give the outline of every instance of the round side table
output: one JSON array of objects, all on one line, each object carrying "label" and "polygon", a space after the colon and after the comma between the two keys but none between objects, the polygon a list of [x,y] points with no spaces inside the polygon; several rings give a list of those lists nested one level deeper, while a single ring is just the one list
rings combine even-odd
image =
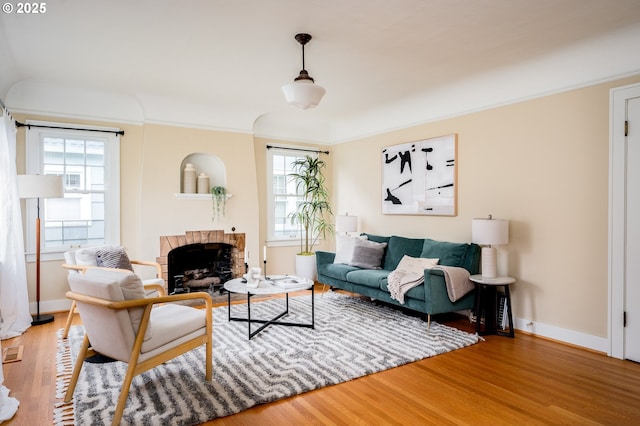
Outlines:
[{"label": "round side table", "polygon": [[[504,276],[493,278],[487,278],[479,274],[470,276],[470,280],[476,284],[476,303],[475,307],[476,325],[476,332],[480,335],[493,334],[511,337],[515,337],[509,286],[514,283],[516,279],[508,276]],[[508,318],[508,330],[501,330],[497,323],[498,317],[497,315],[499,308],[497,301],[497,287],[503,287],[504,295],[505,299],[504,304],[504,311]],[[481,320],[483,313],[485,318],[484,329],[482,329]]]}]

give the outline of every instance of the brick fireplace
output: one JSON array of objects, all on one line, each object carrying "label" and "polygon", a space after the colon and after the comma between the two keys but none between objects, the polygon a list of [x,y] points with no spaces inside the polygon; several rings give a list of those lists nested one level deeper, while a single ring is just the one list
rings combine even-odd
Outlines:
[{"label": "brick fireplace", "polygon": [[[214,254],[224,253],[225,263],[225,269],[230,269],[224,275],[228,275],[232,278],[241,277],[245,272],[244,260],[245,238],[245,233],[226,233],[222,230],[206,230],[202,231],[188,231],[183,235],[160,236],[160,256],[155,259],[162,267],[162,277],[165,281],[168,292],[173,292],[176,280],[176,271],[172,270],[170,278],[169,273],[172,268],[169,263],[176,258],[175,253],[189,251],[188,257],[192,260],[198,257],[191,254],[195,251],[206,250]],[[191,269],[197,273],[201,271],[198,266],[188,265]],[[216,284],[220,284],[219,279],[211,278]],[[204,264],[200,266],[203,270],[209,266]],[[184,275],[184,271],[178,271],[177,275]]]}]

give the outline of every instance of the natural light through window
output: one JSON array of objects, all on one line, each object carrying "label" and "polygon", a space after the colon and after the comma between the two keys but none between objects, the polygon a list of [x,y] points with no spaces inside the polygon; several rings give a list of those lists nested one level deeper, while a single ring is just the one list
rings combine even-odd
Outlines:
[{"label": "natural light through window", "polygon": [[268,150],[267,161],[267,182],[269,213],[268,217],[269,223],[269,241],[293,241],[297,242],[300,237],[299,225],[291,223],[290,214],[296,210],[298,204],[303,201],[303,197],[296,192],[296,183],[288,176],[295,171],[291,165],[297,160],[304,158],[309,153],[301,151],[272,148]]},{"label": "natural light through window", "polygon": [[[44,250],[61,251],[71,248],[117,242],[119,238],[119,136],[114,134],[90,132],[82,130],[59,130],[33,127],[28,130],[28,174],[64,175],[64,198],[54,198],[41,200],[42,239],[41,243]],[[29,215],[36,215],[31,205]]]}]

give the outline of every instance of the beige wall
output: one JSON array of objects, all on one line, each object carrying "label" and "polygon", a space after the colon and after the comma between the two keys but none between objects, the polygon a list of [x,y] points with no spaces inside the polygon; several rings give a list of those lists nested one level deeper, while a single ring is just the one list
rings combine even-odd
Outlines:
[{"label": "beige wall", "polygon": [[[335,206],[340,213],[348,212],[359,217],[359,231],[388,235],[392,234],[452,241],[471,241],[470,219],[489,215],[510,220],[510,245],[499,248],[499,273],[515,276],[519,281],[513,287],[514,315],[523,319],[601,337],[607,336],[607,284],[609,89],[640,80],[636,78],[563,93],[376,136],[335,146],[333,158]],[[381,150],[385,146],[443,135],[458,133],[458,215],[454,217],[398,216],[381,214]]]},{"label": "beige wall", "polygon": [[[139,180],[130,183],[138,188],[131,202],[140,204],[140,216],[130,231],[139,234],[140,253],[143,258],[152,259],[159,255],[159,235],[182,235],[185,231],[215,229],[221,229],[230,233],[235,226],[235,232],[247,234],[247,243],[250,251],[255,254],[258,249],[258,214],[255,163],[252,135],[248,134],[156,125],[145,125],[142,152],[142,161],[138,164],[129,164],[128,167],[137,167],[142,171]],[[196,200],[176,198],[175,194],[180,192],[181,165],[184,158],[195,153],[217,156],[226,168],[226,188],[231,197],[227,202],[225,215],[213,221],[212,202],[210,198]]]}]

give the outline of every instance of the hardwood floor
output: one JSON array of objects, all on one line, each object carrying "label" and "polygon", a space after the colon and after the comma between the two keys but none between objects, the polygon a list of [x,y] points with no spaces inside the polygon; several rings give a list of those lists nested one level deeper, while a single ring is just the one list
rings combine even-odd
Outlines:
[{"label": "hardwood floor", "polygon": [[[207,425],[292,425],[313,424],[360,425],[430,425],[457,424],[480,425],[546,424],[607,425],[640,425],[640,364],[610,358],[605,355],[518,333],[515,339],[497,336],[487,336],[485,341],[473,346],[337,385],[328,387],[248,410],[239,414],[210,421]],[[5,384],[20,402],[18,413],[6,425],[51,425],[55,396],[56,366],[56,331],[64,326],[66,313],[58,313],[53,323],[32,327],[22,336],[2,342],[3,348],[18,345],[25,347],[22,361],[4,365]],[[458,316],[444,316],[434,320],[471,331],[471,327],[467,320]]]}]

